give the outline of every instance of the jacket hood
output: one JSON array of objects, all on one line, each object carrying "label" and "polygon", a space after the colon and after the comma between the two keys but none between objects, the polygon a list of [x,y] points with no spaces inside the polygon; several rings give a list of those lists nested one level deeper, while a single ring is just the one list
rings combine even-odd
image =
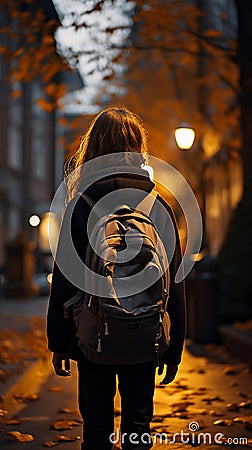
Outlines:
[{"label": "jacket hood", "polygon": [[[125,204],[129,200],[134,203],[138,203],[155,187],[155,183],[150,180],[148,170],[138,169],[132,173],[120,173],[109,175],[99,179],[89,186],[85,191],[86,194],[94,200],[97,201],[104,197],[108,196],[108,200],[110,197],[113,204],[115,198],[117,203]],[[112,193],[112,198],[108,195]]]}]

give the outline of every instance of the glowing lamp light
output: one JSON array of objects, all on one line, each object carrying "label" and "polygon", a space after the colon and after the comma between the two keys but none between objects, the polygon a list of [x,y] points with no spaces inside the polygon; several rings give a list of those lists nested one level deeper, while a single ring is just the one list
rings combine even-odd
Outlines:
[{"label": "glowing lamp light", "polygon": [[180,127],[175,130],[175,140],[179,148],[183,150],[189,150],[193,145],[195,138],[195,133],[194,129],[186,127]]},{"label": "glowing lamp light", "polygon": [[32,215],[29,219],[29,223],[32,227],[36,227],[40,224],[40,220],[39,216],[35,215]]},{"label": "glowing lamp light", "polygon": [[52,273],[49,273],[47,276],[47,281],[50,286],[52,283]]}]

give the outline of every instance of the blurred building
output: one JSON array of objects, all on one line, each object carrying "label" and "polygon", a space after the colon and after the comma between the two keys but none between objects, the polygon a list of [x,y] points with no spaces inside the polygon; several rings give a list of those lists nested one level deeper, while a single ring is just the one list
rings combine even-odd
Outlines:
[{"label": "blurred building", "polygon": [[[204,209],[205,228],[211,256],[217,256],[225,237],[230,218],[240,199],[243,191],[243,170],[240,156],[241,138],[240,124],[238,119],[239,113],[239,100],[237,94],[239,90],[239,75],[238,68],[234,67],[231,55],[225,59],[220,55],[216,59],[215,65],[211,65],[211,59],[204,56],[204,50],[200,57],[200,75],[203,76],[208,73],[218,74],[219,101],[212,97],[211,91],[203,88],[199,93],[199,107],[209,124],[201,131],[200,144],[202,155],[202,168],[199,178],[201,182],[199,186],[205,196]],[[234,0],[197,0],[197,5],[204,13],[201,19],[201,32],[211,30],[216,48],[225,49],[227,54],[231,41],[234,50],[238,32],[237,11]],[[211,121],[214,114],[218,115],[222,124],[211,126]],[[220,112],[216,114],[213,103],[219,107]]]},{"label": "blurred building", "polygon": [[[63,164],[63,159],[58,150],[56,137],[59,133],[57,123],[58,112],[56,107],[50,111],[41,109],[36,101],[45,98],[45,93],[40,79],[36,77],[27,82],[19,82],[14,85],[9,81],[12,62],[0,57],[0,173],[0,268],[5,271],[6,265],[6,246],[15,241],[23,239],[29,241],[38,237],[38,233],[29,225],[29,217],[37,214],[41,220],[49,210],[51,201],[61,175],[56,167]],[[32,13],[43,9],[47,21],[55,20],[55,30],[60,21],[51,0],[33,0],[33,3],[26,3],[25,8],[32,8]],[[65,66],[66,70],[53,82],[65,82],[69,91],[82,87],[82,82],[78,74],[74,72],[69,72],[69,68]],[[1,5],[0,24],[1,28],[9,25],[10,18],[7,13],[5,8]],[[10,45],[7,34],[2,33],[0,38],[2,47]],[[13,97],[13,90],[19,89],[22,94],[17,98]],[[56,52],[55,44],[55,58],[61,58]],[[37,33],[38,46],[40,37]],[[19,32],[16,26],[15,33]]]},{"label": "blurred building", "polygon": [[[241,197],[243,185],[242,163],[239,152],[241,144],[239,118],[239,101],[237,93],[239,89],[239,80],[238,67],[234,64],[235,56],[235,44],[232,45],[234,55],[230,55],[230,41],[237,41],[237,12],[234,0],[187,0],[175,2],[169,0],[149,1],[141,20],[135,23],[130,37],[133,43],[130,55],[132,59],[124,60],[128,70],[123,73],[125,86],[128,91],[123,100],[130,109],[137,111],[144,120],[148,130],[150,150],[151,154],[160,158],[174,166],[185,178],[193,189],[201,208],[206,232],[205,242],[211,255],[216,257],[223,242],[231,216]],[[180,151],[175,143],[174,132],[176,128],[184,125],[194,127],[196,134],[195,143],[190,151]],[[178,219],[181,235],[186,243],[186,226],[182,213],[174,202],[174,208]],[[149,49],[146,51],[134,50],[134,43]],[[173,21],[177,22],[173,28],[178,30],[172,35],[169,26],[173,27]],[[158,48],[165,48],[163,53],[155,48],[155,36]],[[177,39],[181,29],[181,41]],[[188,51],[180,52],[180,46]]]}]

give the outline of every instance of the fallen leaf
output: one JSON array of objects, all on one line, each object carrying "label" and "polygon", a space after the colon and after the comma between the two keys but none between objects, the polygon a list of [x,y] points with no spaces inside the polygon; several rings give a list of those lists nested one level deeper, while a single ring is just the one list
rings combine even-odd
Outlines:
[{"label": "fallen leaf", "polygon": [[246,398],[249,396],[247,394],[240,391],[237,391],[237,395],[241,396],[240,397]]},{"label": "fallen leaf", "polygon": [[6,419],[4,422],[5,425],[19,425],[21,422],[21,420],[17,419]]},{"label": "fallen leaf", "polygon": [[6,416],[5,415],[9,412],[6,410],[0,409],[0,417]]},{"label": "fallen leaf", "polygon": [[60,392],[64,389],[58,386],[54,386],[50,388],[49,391],[50,392]]},{"label": "fallen leaf", "polygon": [[183,394],[185,396],[189,396],[194,395],[192,396],[199,395],[204,395],[205,393],[205,392],[201,390],[187,389],[189,390],[185,390]]},{"label": "fallen leaf", "polygon": [[38,401],[40,398],[39,394],[35,393],[37,394],[31,394],[26,396],[26,399],[29,401]]},{"label": "fallen leaf", "polygon": [[229,419],[221,419],[214,421],[214,425],[223,426],[231,426],[233,423],[233,421]]},{"label": "fallen leaf", "polygon": [[23,394],[16,394],[18,395],[14,395],[14,399],[18,402],[21,403],[25,403],[26,401],[25,395]]},{"label": "fallen leaf", "polygon": [[164,421],[164,417],[160,416],[156,415],[158,416],[153,416],[152,422],[163,422]]},{"label": "fallen leaf", "polygon": [[236,375],[238,372],[231,366],[229,366],[225,368],[224,367],[223,374],[228,375]]},{"label": "fallen leaf", "polygon": [[248,401],[243,401],[238,404],[239,407],[242,408],[250,408],[252,404],[252,400],[246,400]]},{"label": "fallen leaf", "polygon": [[229,383],[229,386],[232,387],[238,386],[238,383],[234,381],[233,381]]},{"label": "fallen leaf", "polygon": [[243,425],[244,423],[244,428],[248,430],[248,431],[252,431],[252,419],[250,418],[246,419],[248,420],[244,420]]},{"label": "fallen leaf", "polygon": [[205,415],[209,412],[206,409],[202,408],[190,408],[190,411],[188,411],[196,416]]},{"label": "fallen leaf", "polygon": [[240,409],[238,404],[236,403],[229,403],[227,404],[226,405],[226,409],[229,411],[234,411],[236,412],[240,410],[238,409]]},{"label": "fallen leaf", "polygon": [[188,401],[184,401],[186,402],[181,402],[175,403],[171,405],[175,413],[176,412],[183,412],[187,410],[188,406],[192,405],[195,403]]},{"label": "fallen leaf", "polygon": [[248,424],[252,424],[252,416],[238,416],[234,418],[233,417],[233,422],[236,423],[243,423],[247,422]]},{"label": "fallen leaf", "polygon": [[35,440],[34,436],[33,436],[30,434],[23,434],[18,431],[11,431],[7,433],[5,433],[13,439],[23,443],[24,442],[30,442]]},{"label": "fallen leaf", "polygon": [[245,419],[246,421],[247,417],[235,417],[233,420],[234,423],[243,423],[244,421]]},{"label": "fallen leaf", "polygon": [[37,394],[18,394],[14,396],[15,400],[19,402],[25,402],[23,403],[30,401],[36,401],[40,399],[39,395]]},{"label": "fallen leaf", "polygon": [[209,415],[219,417],[217,416],[221,416],[223,414],[219,411],[213,410],[209,410]]},{"label": "fallen leaf", "polygon": [[167,437],[170,435],[171,437],[171,435],[167,433],[167,429],[163,427],[157,426],[156,426],[152,428],[151,426],[151,432],[160,433],[164,433],[168,436]]},{"label": "fallen leaf", "polygon": [[215,397],[206,397],[202,399],[202,400],[208,404],[210,404],[214,401],[224,402],[222,401],[224,401],[221,397],[217,396]]},{"label": "fallen leaf", "polygon": [[180,419],[188,419],[189,417],[187,412],[185,411],[181,412],[176,412],[174,413],[174,417],[176,417]]},{"label": "fallen leaf", "polygon": [[74,420],[59,420],[51,424],[51,428],[55,430],[68,430],[72,429],[73,426],[78,426],[80,423],[80,421]]},{"label": "fallen leaf", "polygon": [[58,445],[58,442],[54,441],[49,441],[42,443],[42,446],[50,448],[50,447],[54,447],[54,446]]},{"label": "fallen leaf", "polygon": [[74,414],[79,415],[79,414],[78,410],[69,408],[61,408],[58,410],[58,414]]},{"label": "fallen leaf", "polygon": [[56,437],[57,441],[62,442],[73,442],[81,439],[80,436],[74,436],[76,437],[61,435]]}]

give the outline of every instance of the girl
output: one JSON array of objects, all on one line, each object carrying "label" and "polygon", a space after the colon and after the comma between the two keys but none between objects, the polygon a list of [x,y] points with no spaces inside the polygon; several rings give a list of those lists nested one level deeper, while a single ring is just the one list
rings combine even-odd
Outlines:
[{"label": "girl", "polygon": [[[155,381],[155,367],[152,361],[139,364],[127,365],[97,364],[89,361],[78,347],[74,322],[64,317],[63,304],[77,292],[78,288],[71,277],[65,275],[57,260],[60,256],[65,264],[68,263],[67,238],[64,232],[70,222],[71,238],[78,256],[84,261],[88,242],[87,223],[91,209],[80,194],[76,197],[78,192],[83,191],[83,179],[86,186],[85,192],[96,202],[112,192],[125,189],[125,201],[127,205],[127,194],[130,188],[132,192],[142,192],[143,197],[153,190],[154,185],[144,167],[147,157],[146,133],[141,120],[137,115],[122,107],[108,107],[99,113],[92,122],[87,132],[82,138],[79,148],[67,165],[68,180],[67,185],[69,202],[65,212],[60,234],[56,259],[54,267],[49,303],[47,329],[49,350],[53,353],[53,365],[57,376],[70,376],[70,358],[78,361],[79,385],[79,407],[84,423],[82,450],[109,450],[113,448],[114,416],[114,399],[116,388],[116,375],[121,399],[121,432],[123,449],[147,449],[152,447],[150,435],[150,424],[153,414],[153,401]],[[168,305],[168,311],[171,321],[170,344],[163,356],[162,363],[159,368],[159,375],[166,368],[165,376],[162,382],[167,385],[174,379],[181,359],[185,332],[185,298],[183,281],[175,285],[174,279],[181,261],[181,254],[177,228],[172,210],[159,194],[153,208],[154,223],[158,225],[161,235],[167,234],[169,229],[168,222],[173,224],[175,240],[175,247],[173,257],[169,264],[170,278],[170,297]],[[104,155],[109,162],[104,169],[103,162]],[[159,202],[164,208],[157,208]],[[74,266],[75,276],[78,268]],[[120,171],[120,164],[125,169]]]}]

